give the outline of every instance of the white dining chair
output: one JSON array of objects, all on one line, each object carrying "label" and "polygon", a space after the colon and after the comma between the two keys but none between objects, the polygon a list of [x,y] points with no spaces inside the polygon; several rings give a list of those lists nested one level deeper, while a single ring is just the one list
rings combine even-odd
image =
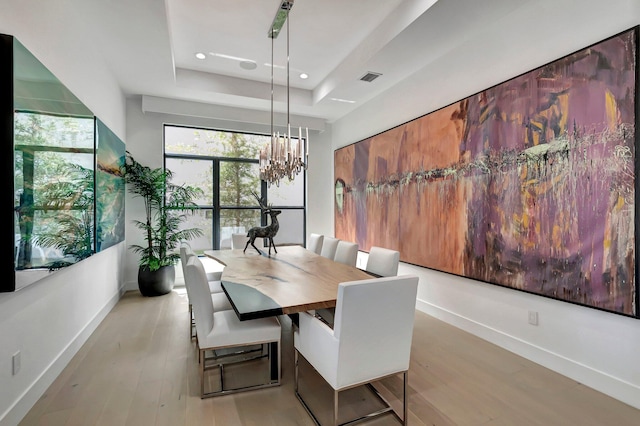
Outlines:
[{"label": "white dining chair", "polygon": [[358,250],[358,244],[356,243],[340,240],[337,245],[334,260],[341,263],[355,267],[356,265]]},{"label": "white dining chair", "polygon": [[[190,295],[189,287],[187,283],[186,270],[186,266],[190,258],[193,257],[199,261],[204,267],[204,263],[202,261],[187,245],[182,245],[180,249],[181,264],[187,292],[187,298],[189,302],[190,332],[190,338],[196,338],[195,327],[195,321],[193,311],[192,299]],[[218,309],[225,310],[232,309],[232,306],[222,288],[220,279],[216,280],[209,280],[210,277],[217,277],[217,274],[207,274],[207,280],[210,292],[215,305]]]},{"label": "white dining chair", "polygon": [[[201,259],[205,268],[207,275],[208,281],[217,281],[221,280],[221,277],[224,266],[212,259],[206,257]],[[185,255],[197,255],[187,243],[183,243],[180,248],[181,260],[183,255],[182,249],[184,248]]]},{"label": "white dining chair", "polygon": [[[200,383],[200,396],[203,398],[279,385],[281,373],[280,349],[281,343],[281,326],[276,316],[272,317],[240,321],[233,310],[216,310],[209,292],[205,271],[201,264],[191,257],[188,261],[186,268],[187,280],[191,286],[196,327]],[[248,361],[265,363],[269,371],[268,378],[250,386],[245,383],[237,387],[228,387],[230,381],[225,379],[225,365],[230,362],[235,364]],[[249,348],[260,345],[261,356],[248,358],[227,357],[226,354],[218,354],[218,351]],[[219,368],[219,389],[206,389],[205,372],[214,368]],[[213,354],[207,358],[207,352]],[[251,364],[252,370],[256,366]]]},{"label": "white dining chair", "polygon": [[321,254],[321,252],[323,244],[324,236],[321,234],[311,233],[307,242],[307,249],[312,251],[317,254]]},{"label": "white dining chair", "polygon": [[[189,291],[185,280],[185,287],[187,290],[188,310],[190,321],[189,332],[191,338],[195,338],[195,322],[193,312],[193,306],[191,302],[192,299],[189,295]],[[186,275],[186,267],[188,260],[188,250],[187,245],[182,245],[179,249],[182,269],[184,278]]]},{"label": "white dining chair", "polygon": [[[418,280],[417,276],[407,275],[339,283],[334,328],[330,328],[320,320],[308,313],[300,313],[299,326],[294,332],[295,364],[295,394],[316,423],[320,423],[300,392],[298,365],[298,355],[302,356],[333,389],[333,418],[331,424],[338,425],[338,404],[340,392],[359,386],[366,385],[387,404],[387,408],[371,414],[372,417],[391,412],[405,425],[407,417],[407,383],[415,310]],[[370,383],[402,373],[404,385],[402,389],[403,415],[399,416]]]},{"label": "white dining chair", "polygon": [[370,250],[366,265],[365,270],[379,276],[388,277],[397,275],[399,262],[399,252],[397,251],[381,247],[373,246]]},{"label": "white dining chair", "polygon": [[249,238],[246,233],[232,233],[231,249],[244,249]]},{"label": "white dining chair", "polygon": [[[229,300],[223,290],[221,285],[221,281],[211,281],[207,280],[208,285],[212,301],[216,310],[229,310],[233,309],[231,304]],[[188,262],[193,258],[195,262],[202,266],[204,271],[204,265],[202,261],[198,256],[194,255],[188,256]],[[185,285],[189,279],[185,274]]]},{"label": "white dining chair", "polygon": [[338,243],[340,240],[336,238],[330,237],[325,236],[323,240],[322,247],[320,255],[324,257],[332,260],[334,259]]},{"label": "white dining chair", "polygon": [[[223,291],[221,284],[221,278],[222,272],[215,271],[215,273],[207,272],[207,278],[209,285],[211,293],[222,293]],[[209,258],[202,259],[194,252],[186,246],[182,246],[180,249],[181,261],[183,269],[183,277],[184,275],[184,269],[189,258],[189,257],[193,256],[197,258],[203,265],[206,272],[207,268],[205,262]],[[209,259],[213,262],[217,263],[213,259]]]},{"label": "white dining chair", "polygon": [[[358,250],[358,244],[342,240],[339,240],[337,246],[335,254],[334,261],[355,267],[356,266]],[[316,317],[326,322],[329,326],[333,327],[335,312],[335,308],[331,307],[332,308],[323,308],[315,310]]]},{"label": "white dining chair", "polygon": [[[195,316],[193,310],[193,298],[191,289],[193,285],[189,281],[186,271],[186,266],[191,258],[195,259],[194,262],[202,263],[198,256],[193,253],[189,254],[184,254],[184,261],[182,261],[184,279],[189,307],[190,328],[189,331],[191,339],[197,338],[195,327]],[[211,299],[218,310],[232,310],[233,308],[229,300],[223,290],[220,281],[206,281],[209,287]],[[181,247],[181,261],[183,257],[183,251]]]}]

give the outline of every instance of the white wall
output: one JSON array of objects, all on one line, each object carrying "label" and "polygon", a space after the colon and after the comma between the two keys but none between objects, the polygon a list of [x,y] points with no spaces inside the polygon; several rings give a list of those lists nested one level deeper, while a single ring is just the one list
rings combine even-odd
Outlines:
[{"label": "white wall", "polygon": [[14,36],[37,58],[74,94],[118,136],[124,139],[125,116],[124,97],[117,82],[110,71],[110,65],[106,64],[88,34],[91,23],[88,18],[68,19],[77,14],[71,2],[56,0],[45,1],[33,0],[2,0],[0,8],[0,33]]},{"label": "white wall", "polygon": [[[120,297],[119,290],[123,283],[122,268],[125,244],[121,243],[76,264],[13,293],[0,293],[0,425],[16,425],[58,375]],[[91,24],[82,19],[70,21],[66,17],[75,12],[69,2],[26,0],[2,0],[0,16],[0,33],[16,36],[41,62],[120,137],[124,137],[125,131],[124,97],[109,70],[84,34],[85,26]],[[20,350],[22,367],[17,375],[12,375],[12,355]]]},{"label": "white wall", "polygon": [[309,156],[309,164],[307,172],[307,239],[310,233],[317,233],[325,235],[333,235],[333,209],[334,191],[333,178],[334,174],[333,165],[333,155],[331,125],[327,125],[326,130],[310,139]]},{"label": "white wall", "polygon": [[[640,321],[622,316],[528,294],[409,265],[401,265],[400,273],[417,273],[420,277],[418,309],[479,336],[640,409]],[[388,92],[374,99],[332,125],[333,149],[358,141],[432,111],[624,30],[640,23],[640,4],[637,0],[573,1],[539,0],[526,8],[486,27],[483,33],[439,58],[437,63],[401,82]],[[318,211],[311,211],[309,221],[332,236],[333,227],[333,198],[324,194],[326,201],[316,203]],[[333,173],[318,177],[317,185],[332,187]],[[539,312],[539,326],[528,325],[528,311]],[[322,156],[327,170],[333,169],[333,157]],[[367,256],[361,252],[360,263]]]},{"label": "white wall", "polygon": [[[125,251],[123,242],[83,261],[55,273],[50,277],[36,282],[17,292],[0,294],[0,417],[0,425],[16,425],[60,373],[119,299],[120,295],[119,289],[123,282],[121,268]],[[19,351],[21,358],[21,368],[17,375],[12,376],[12,355]]]}]

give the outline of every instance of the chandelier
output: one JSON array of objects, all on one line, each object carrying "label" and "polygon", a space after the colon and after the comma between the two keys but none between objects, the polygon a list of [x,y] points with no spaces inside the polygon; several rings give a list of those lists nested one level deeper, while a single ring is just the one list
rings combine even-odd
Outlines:
[{"label": "chandelier", "polygon": [[[293,5],[294,0],[282,0],[267,36],[271,39],[271,130],[270,139],[261,150],[259,160],[260,178],[268,183],[268,187],[272,184],[279,186],[280,181],[286,177],[291,181],[303,170],[307,170],[308,158],[308,128],[304,128],[305,134],[303,138],[302,127],[298,127],[297,138],[292,133],[290,119],[290,95],[289,72],[289,13]],[[287,114],[286,133],[274,132],[274,42],[286,21],[287,27],[286,51],[287,55],[286,74],[287,78],[286,89]],[[303,152],[303,139],[305,143]]]}]

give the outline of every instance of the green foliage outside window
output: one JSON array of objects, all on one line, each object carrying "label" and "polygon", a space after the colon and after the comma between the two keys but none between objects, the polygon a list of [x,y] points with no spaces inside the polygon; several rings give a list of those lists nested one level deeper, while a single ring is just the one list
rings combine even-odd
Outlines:
[{"label": "green foliage outside window", "polygon": [[[164,132],[166,165],[174,170],[176,181],[199,187],[204,191],[203,199],[197,201],[201,214],[191,218],[190,226],[197,223],[204,231],[205,235],[202,240],[194,242],[194,248],[229,247],[232,233],[246,232],[251,228],[263,224],[260,210],[251,192],[266,195],[268,204],[284,207],[287,217],[296,223],[287,222],[285,229],[289,234],[281,233],[286,242],[302,242],[304,238],[304,190],[303,177],[291,183],[286,179],[277,187],[266,188],[266,184],[260,180],[258,159],[260,150],[269,140],[269,136],[207,129],[165,125]],[[299,214],[292,213],[299,209]]]}]

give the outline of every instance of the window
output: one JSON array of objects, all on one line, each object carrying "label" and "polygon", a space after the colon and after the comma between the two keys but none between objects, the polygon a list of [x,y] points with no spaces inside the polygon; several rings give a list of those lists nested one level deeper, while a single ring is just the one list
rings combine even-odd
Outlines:
[{"label": "window", "polygon": [[266,183],[260,180],[258,160],[260,150],[268,140],[270,136],[169,125],[164,125],[165,167],[173,172],[173,183],[197,186],[204,191],[203,199],[197,200],[198,210],[182,225],[186,227],[200,227],[204,232],[204,237],[188,242],[196,252],[211,248],[231,248],[231,234],[236,233],[246,233],[251,227],[267,225],[271,220],[262,214],[253,193],[266,200],[267,205],[283,211],[278,217],[280,228],[275,239],[276,246],[283,244],[304,244],[305,233],[305,174],[300,172],[293,181],[283,180],[278,187],[274,186],[268,187]]}]

